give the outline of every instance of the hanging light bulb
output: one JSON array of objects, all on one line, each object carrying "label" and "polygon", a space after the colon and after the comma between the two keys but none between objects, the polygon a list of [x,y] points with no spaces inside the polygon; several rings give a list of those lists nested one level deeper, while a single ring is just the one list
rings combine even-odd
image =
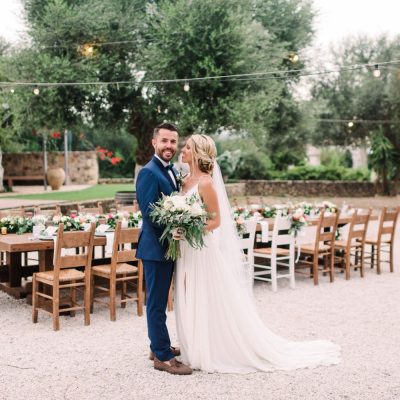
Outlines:
[{"label": "hanging light bulb", "polygon": [[373,74],[374,77],[379,78],[381,74],[381,72],[379,68],[379,66],[377,63],[374,67]]},{"label": "hanging light bulb", "polygon": [[354,123],[351,121],[348,122],[348,127],[350,128],[354,126]]},{"label": "hanging light bulb", "polygon": [[40,91],[38,87],[35,87],[33,90],[33,92],[36,96],[40,94]]},{"label": "hanging light bulb", "polygon": [[185,92],[188,92],[190,90],[190,86],[188,82],[185,82],[184,87],[183,87]]},{"label": "hanging light bulb", "polygon": [[293,53],[291,54],[290,54],[288,58],[289,58],[289,59],[292,63],[296,63],[299,61],[299,57],[298,54],[294,53]]},{"label": "hanging light bulb", "polygon": [[86,44],[79,46],[79,50],[82,55],[88,57],[92,56],[94,52],[94,48],[93,45],[89,44]]},{"label": "hanging light bulb", "polygon": [[11,95],[12,94],[16,91],[12,88],[10,90]]}]

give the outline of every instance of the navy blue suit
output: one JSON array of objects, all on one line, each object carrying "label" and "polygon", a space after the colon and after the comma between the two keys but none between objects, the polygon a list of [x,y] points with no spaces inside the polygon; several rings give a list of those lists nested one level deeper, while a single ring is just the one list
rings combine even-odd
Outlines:
[{"label": "navy blue suit", "polygon": [[174,268],[174,262],[166,260],[167,242],[161,244],[159,240],[164,228],[152,222],[149,216],[151,211],[150,204],[157,202],[163,194],[168,195],[179,189],[174,183],[167,170],[157,157],[153,157],[151,161],[144,166],[139,173],[136,185],[136,195],[143,218],[143,224],[138,243],[137,258],[142,259],[145,276],[147,296],[146,309],[149,339],[151,349],[159,360],[166,361],[174,357],[170,349],[171,344],[166,324],[166,310],[169,290]]}]

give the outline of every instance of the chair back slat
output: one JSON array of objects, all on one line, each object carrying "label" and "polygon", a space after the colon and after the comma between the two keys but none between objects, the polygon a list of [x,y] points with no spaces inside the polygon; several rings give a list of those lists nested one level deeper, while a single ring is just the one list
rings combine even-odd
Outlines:
[{"label": "chair back slat", "polygon": [[275,251],[278,245],[287,245],[294,246],[294,238],[293,234],[288,234],[287,232],[291,226],[291,222],[289,218],[285,216],[282,216],[280,212],[275,217],[274,227],[272,234],[272,239],[271,248]]},{"label": "chair back slat", "polygon": [[387,208],[383,209],[385,210],[383,217],[383,221],[388,221],[393,222],[397,219],[398,211],[397,209],[393,210],[388,210]]},{"label": "chair back slat", "polygon": [[98,215],[103,214],[104,211],[101,202],[97,202],[97,207],[85,207],[81,205],[78,205],[78,212],[80,213]]},{"label": "chair back slat", "polygon": [[125,244],[137,244],[139,236],[140,229],[136,228],[126,228],[122,229],[122,222],[120,221],[116,224],[111,261],[111,273],[115,274],[117,265],[118,263],[134,261],[137,261],[136,256],[136,250],[130,248],[125,250]]},{"label": "chair back slat", "polygon": [[69,268],[82,267],[86,265],[87,258],[87,254],[83,254],[79,255],[66,255],[61,257],[60,264],[60,268]]},{"label": "chair back slat", "polygon": [[137,201],[135,200],[132,205],[124,205],[124,206],[119,203],[116,203],[116,208],[117,212],[130,212],[135,213],[139,211],[139,209]]},{"label": "chair back slat", "polygon": [[136,250],[132,250],[128,249],[126,250],[119,250],[118,252],[117,259],[117,263],[123,263],[136,260]]},{"label": "chair back slat", "polygon": [[91,232],[89,231],[74,231],[70,232],[63,232],[63,234],[61,240],[61,244],[62,248],[66,248],[67,249],[69,248],[86,247],[89,245],[91,238]]},{"label": "chair back slat", "polygon": [[390,235],[393,234],[394,230],[394,226],[385,226],[383,227],[382,227],[381,231],[381,235],[390,234]]},{"label": "chair back slat", "polygon": [[247,235],[249,236],[245,238],[240,238],[239,242],[240,244],[240,248],[243,250],[253,250],[257,225],[257,221],[253,220],[245,220],[244,223]]},{"label": "chair back slat", "polygon": [[59,205],[57,205],[53,208],[43,208],[39,206],[36,206],[34,209],[34,214],[37,215],[51,216],[52,217],[56,215],[61,215],[61,209]]},{"label": "chair back slat", "polygon": [[364,246],[366,234],[368,229],[368,224],[372,210],[371,208],[366,211],[360,210],[355,210],[350,225],[347,241],[347,245],[350,246],[354,239],[359,239]]},{"label": "chair back slat", "polygon": [[125,228],[121,230],[119,238],[119,244],[130,243],[137,243],[139,238],[140,233],[140,229],[138,228]]},{"label": "chair back slat", "polygon": [[319,242],[330,242],[334,240],[333,230],[328,232],[321,232],[319,236]]},{"label": "chair back slat", "polygon": [[337,228],[339,216],[339,210],[337,213],[326,215],[325,211],[322,209],[318,223],[316,239],[315,246],[315,254],[318,254],[319,250],[321,244],[329,244],[331,247],[331,253],[334,254],[334,247]]},{"label": "chair back slat", "polygon": [[331,215],[326,215],[324,211],[322,211],[321,214],[322,219],[320,223],[321,228],[331,228],[335,227],[335,224],[337,224],[338,213],[335,213]]}]

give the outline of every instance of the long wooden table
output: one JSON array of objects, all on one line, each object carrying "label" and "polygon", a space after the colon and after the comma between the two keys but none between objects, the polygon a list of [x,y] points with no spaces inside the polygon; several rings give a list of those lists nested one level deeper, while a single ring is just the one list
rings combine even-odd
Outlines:
[{"label": "long wooden table", "polygon": [[[0,251],[5,253],[5,264],[0,265],[0,290],[1,290],[16,298],[25,298],[29,293],[28,289],[22,286],[22,279],[33,275],[34,272],[47,270],[53,266],[54,240],[42,240],[36,239],[32,240],[32,234],[24,234],[20,235],[14,234],[8,234],[6,235],[0,235]],[[39,256],[37,265],[22,265],[22,254],[27,252],[38,252]],[[94,246],[106,246],[106,238],[95,236],[94,241]],[[105,259],[93,259],[93,265],[104,263]]]}]

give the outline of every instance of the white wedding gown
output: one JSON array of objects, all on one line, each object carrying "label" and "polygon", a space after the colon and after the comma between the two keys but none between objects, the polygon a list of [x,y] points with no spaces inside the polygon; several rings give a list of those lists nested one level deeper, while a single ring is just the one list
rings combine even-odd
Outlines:
[{"label": "white wedding gown", "polygon": [[[258,371],[285,370],[336,364],[340,361],[340,347],[330,342],[322,340],[303,342],[294,342],[278,336],[269,330],[258,315],[254,301],[233,271],[221,250],[221,244],[229,250],[231,243],[224,243],[225,238],[218,238],[217,230],[205,236],[205,246],[200,250],[191,248],[185,241],[181,241],[181,257],[177,262],[175,273],[175,308],[178,337],[180,345],[182,361],[193,368],[209,372],[232,373],[248,373]],[[198,187],[194,186],[186,195],[198,194]]]}]

